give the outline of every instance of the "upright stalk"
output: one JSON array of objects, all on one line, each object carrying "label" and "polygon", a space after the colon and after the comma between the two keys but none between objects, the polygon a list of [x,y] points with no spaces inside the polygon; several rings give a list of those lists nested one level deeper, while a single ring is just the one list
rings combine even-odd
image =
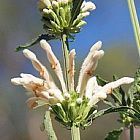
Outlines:
[{"label": "upright stalk", "polygon": [[140,58],[140,27],[138,18],[135,5],[134,0],[126,0],[128,1],[128,5],[130,13],[131,19],[133,26],[135,37],[138,50],[139,56]]},{"label": "upright stalk", "polygon": [[68,75],[69,63],[69,48],[68,39],[66,34],[62,34],[61,40],[62,42],[62,49],[63,53],[64,67],[65,80],[68,91],[69,91],[69,79]]},{"label": "upright stalk", "polygon": [[[61,38],[62,44],[63,57],[64,61],[64,66],[65,80],[68,91],[70,90],[69,76],[68,72],[69,68],[69,44],[68,39],[66,34],[62,34]],[[71,128],[71,134],[72,140],[80,140],[80,131],[78,126],[77,128],[74,124]]]},{"label": "upright stalk", "polygon": [[71,129],[71,134],[72,140],[80,140],[80,131],[78,126],[77,128],[74,124]]},{"label": "upright stalk", "polygon": [[134,140],[134,127],[133,122],[130,126],[130,140]]},{"label": "upright stalk", "polygon": [[57,140],[56,134],[55,133],[53,129],[52,122],[50,116],[50,111],[46,111],[45,117],[44,120],[44,125],[45,131],[46,131],[48,136],[48,140]]}]

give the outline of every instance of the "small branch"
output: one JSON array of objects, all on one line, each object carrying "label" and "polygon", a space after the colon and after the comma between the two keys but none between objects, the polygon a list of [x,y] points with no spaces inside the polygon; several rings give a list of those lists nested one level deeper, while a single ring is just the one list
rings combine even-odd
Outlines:
[{"label": "small branch", "polygon": [[136,9],[135,5],[134,0],[126,0],[128,1],[128,5],[130,14],[133,27],[136,41],[137,46],[139,55],[140,58],[140,27],[139,23]]},{"label": "small branch", "polygon": [[74,124],[71,128],[71,134],[72,140],[80,140],[80,131],[78,126],[77,128]]},{"label": "small branch", "polygon": [[45,131],[46,131],[48,136],[48,140],[57,140],[57,138],[53,128],[52,123],[50,116],[50,111],[46,111],[45,118],[44,119],[44,123]]}]

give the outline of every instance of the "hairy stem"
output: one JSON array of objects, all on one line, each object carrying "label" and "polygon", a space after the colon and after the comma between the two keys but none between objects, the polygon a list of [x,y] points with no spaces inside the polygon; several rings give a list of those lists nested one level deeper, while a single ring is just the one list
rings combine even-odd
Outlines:
[{"label": "hairy stem", "polygon": [[138,50],[139,56],[140,58],[140,27],[137,14],[135,5],[134,0],[126,0],[128,1],[128,5],[131,18],[131,19],[133,26],[135,37]]},{"label": "hairy stem", "polygon": [[71,134],[72,140],[80,140],[80,131],[78,126],[77,128],[74,124],[71,129]]},{"label": "hairy stem", "polygon": [[62,44],[63,58],[64,62],[64,66],[65,80],[68,91],[69,91],[69,79],[68,75],[69,63],[69,48],[68,39],[66,34],[63,34],[61,38]]},{"label": "hairy stem", "polygon": [[45,118],[44,119],[44,123],[45,131],[46,131],[48,136],[48,140],[57,140],[56,134],[55,133],[53,129],[52,123],[50,115],[50,111],[46,111]]},{"label": "hairy stem", "polygon": [[130,140],[134,140],[134,127],[133,122],[130,126]]}]

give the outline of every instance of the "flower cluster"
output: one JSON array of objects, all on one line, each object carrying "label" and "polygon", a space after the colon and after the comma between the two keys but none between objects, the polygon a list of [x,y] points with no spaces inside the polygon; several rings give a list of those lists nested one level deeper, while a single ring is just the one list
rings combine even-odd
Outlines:
[{"label": "flower cluster", "polygon": [[57,36],[61,36],[62,33],[64,33],[71,37],[71,34],[74,34],[79,32],[82,26],[86,24],[86,22],[82,19],[86,17],[91,13],[89,12],[93,10],[96,8],[94,4],[91,2],[90,1],[88,2],[83,1],[80,6],[79,9],[76,9],[79,3],[76,2],[78,1],[70,0],[40,0],[39,3],[39,9],[41,13],[42,17],[42,20],[44,24],[44,29],[50,34],[56,35]]},{"label": "flower cluster", "polygon": [[65,83],[61,66],[58,60],[52,50],[50,45],[44,40],[40,40],[40,44],[46,53],[52,69],[57,76],[61,84],[61,89],[56,85],[51,76],[46,68],[38,59],[34,53],[27,49],[24,50],[23,53],[32,63],[34,67],[40,74],[41,78],[38,78],[30,74],[21,74],[20,77],[11,79],[11,82],[16,85],[21,85],[28,91],[33,92],[32,96],[27,101],[28,106],[33,109],[42,106],[49,107],[55,115],[57,120],[63,124],[70,127],[74,124],[78,126],[86,126],[89,121],[89,116],[98,111],[94,107],[99,101],[107,98],[107,95],[112,93],[112,90],[118,87],[123,84],[129,84],[135,80],[133,78],[125,77],[113,82],[111,82],[103,86],[98,85],[97,81],[95,76],[92,76],[97,66],[99,59],[104,55],[104,51],[100,49],[102,45],[100,41],[93,45],[90,50],[82,65],[79,76],[78,83],[76,89],[75,88],[74,78],[75,66],[75,54],[76,54],[74,49],[69,52],[69,69],[68,67],[69,75],[70,88],[68,92],[68,90]]}]

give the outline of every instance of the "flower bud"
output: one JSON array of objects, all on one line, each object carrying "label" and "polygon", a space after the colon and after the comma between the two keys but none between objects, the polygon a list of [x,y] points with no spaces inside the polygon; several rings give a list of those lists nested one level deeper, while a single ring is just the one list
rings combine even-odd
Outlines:
[{"label": "flower bud", "polygon": [[92,11],[92,10],[96,9],[96,8],[95,4],[89,1],[88,3],[87,1],[82,9],[82,12]]}]

